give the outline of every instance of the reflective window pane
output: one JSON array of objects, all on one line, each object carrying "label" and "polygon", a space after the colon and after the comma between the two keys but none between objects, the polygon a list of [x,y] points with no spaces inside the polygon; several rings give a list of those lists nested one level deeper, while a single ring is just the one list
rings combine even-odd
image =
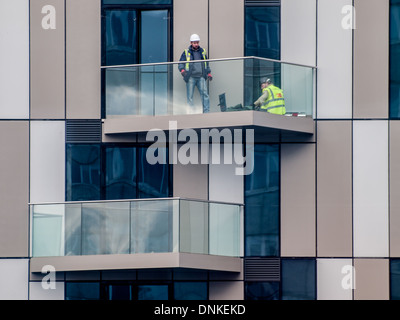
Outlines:
[{"label": "reflective window pane", "polygon": [[207,283],[205,282],[175,282],[174,285],[174,299],[177,300],[207,300],[208,293],[207,292]]},{"label": "reflective window pane", "polygon": [[106,10],[105,13],[105,31],[106,29],[105,38],[105,65],[115,65],[134,64],[138,63],[137,56],[137,20],[136,11],[132,10]]},{"label": "reflective window pane", "polygon": [[276,6],[268,6],[264,7],[245,7],[245,56],[255,56],[280,60],[280,7]]},{"label": "reflective window pane", "polygon": [[[169,193],[169,173],[168,156],[168,152],[166,148],[158,148],[151,147],[147,148],[140,148],[138,155],[138,173],[139,177],[138,182],[138,198],[153,198],[168,197]],[[147,151],[159,159],[161,159],[160,163],[150,164],[147,159],[148,156]]]},{"label": "reflective window pane", "polygon": [[248,300],[279,300],[279,282],[246,282],[245,285],[245,299]]},{"label": "reflective window pane", "polygon": [[164,62],[168,61],[168,10],[150,10],[141,12],[141,44],[140,48],[141,52],[141,63],[151,63]]},{"label": "reflective window pane", "polygon": [[400,118],[400,0],[390,0],[390,37],[389,44],[390,66],[390,71],[389,69],[390,77],[390,118]]},{"label": "reflective window pane", "polygon": [[168,285],[139,285],[138,288],[138,300],[168,300],[169,296],[168,295]]},{"label": "reflective window pane", "polygon": [[391,259],[390,264],[390,299],[393,300],[400,300],[400,259]]},{"label": "reflective window pane", "polygon": [[115,284],[111,285],[107,285],[107,296],[108,300],[132,300],[132,285],[122,284]]},{"label": "reflective window pane", "polygon": [[255,145],[254,154],[254,171],[249,175],[245,176],[245,256],[279,256],[279,210],[280,206],[279,197],[280,192],[279,189],[280,184],[279,173],[279,147],[276,145]]},{"label": "reflective window pane", "polygon": [[316,300],[316,266],[315,259],[282,259],[282,300]]},{"label": "reflective window pane", "polygon": [[100,283],[92,282],[94,283],[76,282],[66,282],[65,285],[65,300],[99,300],[100,298]]},{"label": "reflective window pane", "polygon": [[136,148],[132,147],[123,147],[114,146],[105,148],[105,200],[118,199],[136,199]]},{"label": "reflective window pane", "polygon": [[68,144],[66,150],[66,201],[75,201],[98,200],[101,198],[100,180],[100,145],[72,144]]}]

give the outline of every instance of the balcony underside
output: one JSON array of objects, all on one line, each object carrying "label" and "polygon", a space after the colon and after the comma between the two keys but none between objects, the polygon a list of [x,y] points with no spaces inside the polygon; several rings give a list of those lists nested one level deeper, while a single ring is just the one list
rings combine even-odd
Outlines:
[{"label": "balcony underside", "polygon": [[80,256],[41,257],[32,257],[30,263],[30,270],[35,273],[42,272],[42,268],[47,265],[53,266],[57,272],[70,271],[116,270],[141,269],[187,268],[192,269],[215,271],[236,272],[241,272],[241,259],[237,257],[233,257],[175,252],[173,253],[155,253],[133,254],[88,255]]},{"label": "balcony underside", "polygon": [[310,117],[301,117],[277,115],[265,112],[248,110],[250,111],[225,112],[215,113],[184,115],[137,116],[104,119],[104,135],[111,135],[141,133],[145,133],[153,129],[158,129],[164,131],[170,131],[170,122],[175,121],[177,130],[190,129],[198,130],[203,129],[213,129],[211,128],[221,129],[225,128],[232,129],[254,129],[255,136],[260,135],[272,135],[290,133],[290,134],[311,135],[314,133],[314,120]]}]

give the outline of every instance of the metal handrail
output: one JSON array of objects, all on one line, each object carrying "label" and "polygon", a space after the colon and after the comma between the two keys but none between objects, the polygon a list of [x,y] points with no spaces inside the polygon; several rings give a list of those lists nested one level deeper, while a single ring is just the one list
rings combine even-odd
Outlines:
[{"label": "metal handrail", "polygon": [[[309,68],[316,69],[318,68],[316,66],[312,66],[285,61],[259,57],[253,56],[247,56],[245,57],[237,57],[227,58],[211,59],[203,60],[201,61],[212,62],[225,61],[254,59],[279,63]],[[163,62],[154,63],[136,64],[117,65],[107,66],[102,66],[99,68],[104,69],[114,68],[137,67],[154,66],[167,65],[171,65],[185,63],[194,63],[198,62],[197,60],[193,60],[191,61],[185,61]]]}]

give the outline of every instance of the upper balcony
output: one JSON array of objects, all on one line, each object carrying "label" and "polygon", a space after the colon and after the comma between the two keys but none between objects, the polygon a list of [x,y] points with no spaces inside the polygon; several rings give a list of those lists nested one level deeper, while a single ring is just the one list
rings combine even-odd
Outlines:
[{"label": "upper balcony", "polygon": [[240,257],[242,253],[243,222],[241,205],[174,198],[154,199],[99,201],[36,204],[31,204],[31,272],[41,272],[43,265],[51,265],[58,271],[103,270],[140,269],[147,268],[189,268],[235,272],[240,272]]},{"label": "upper balcony", "polygon": [[[230,128],[252,128],[256,133],[279,133],[286,132],[304,134],[314,134],[313,118],[315,101],[315,67],[313,67],[254,57],[207,60],[214,80],[207,81],[210,113],[203,113],[201,97],[195,87],[194,107],[188,106],[186,85],[178,69],[178,62],[135,65],[103,67],[104,94],[103,98],[104,110],[104,134],[109,135],[115,134],[144,133],[152,129],[169,130],[169,121],[176,121],[177,129]],[[260,80],[263,78],[270,78],[274,84],[284,91],[286,110],[285,116],[255,110],[253,103],[261,96]],[[197,60],[188,63],[199,63]]]}]

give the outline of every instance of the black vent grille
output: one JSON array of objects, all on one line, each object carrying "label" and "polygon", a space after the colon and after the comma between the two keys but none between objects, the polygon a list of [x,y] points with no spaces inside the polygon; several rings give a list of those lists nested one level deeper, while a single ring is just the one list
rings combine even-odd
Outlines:
[{"label": "black vent grille", "polygon": [[101,143],[102,139],[102,124],[101,119],[96,120],[66,120],[66,143]]},{"label": "black vent grille", "polygon": [[245,5],[248,6],[279,6],[280,4],[280,0],[245,0]]},{"label": "black vent grille", "polygon": [[245,258],[244,265],[245,281],[280,281],[280,258]]}]

